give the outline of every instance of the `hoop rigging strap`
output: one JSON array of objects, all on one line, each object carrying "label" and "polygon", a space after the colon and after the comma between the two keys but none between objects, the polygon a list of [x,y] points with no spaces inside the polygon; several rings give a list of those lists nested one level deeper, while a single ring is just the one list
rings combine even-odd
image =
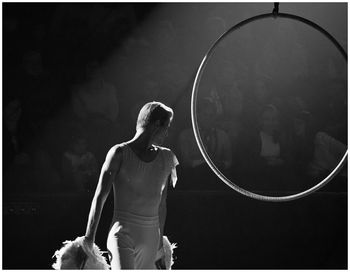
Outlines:
[{"label": "hoop rigging strap", "polygon": [[275,16],[279,13],[279,3],[277,2],[274,3],[274,8],[272,12]]}]

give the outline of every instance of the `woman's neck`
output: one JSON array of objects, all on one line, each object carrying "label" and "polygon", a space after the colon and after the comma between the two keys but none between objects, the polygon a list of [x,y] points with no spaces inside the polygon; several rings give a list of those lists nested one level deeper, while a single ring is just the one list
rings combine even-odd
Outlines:
[{"label": "woman's neck", "polygon": [[137,132],[132,140],[130,141],[137,149],[142,150],[148,150],[152,148],[153,141],[151,140],[153,139],[152,134],[145,132],[147,131],[143,131],[141,132]]}]

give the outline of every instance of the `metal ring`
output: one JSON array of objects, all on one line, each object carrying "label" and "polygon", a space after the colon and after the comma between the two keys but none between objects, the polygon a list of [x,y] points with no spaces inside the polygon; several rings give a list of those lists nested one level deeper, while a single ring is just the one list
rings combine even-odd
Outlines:
[{"label": "metal ring", "polygon": [[202,155],[207,163],[217,176],[227,185],[236,191],[241,194],[257,200],[273,202],[282,202],[294,200],[304,197],[316,191],[328,183],[339,171],[347,158],[348,150],[347,150],[339,163],[329,175],[316,185],[302,192],[296,194],[283,196],[269,196],[257,194],[246,190],[238,186],[223,175],[210,158],[205,149],[199,132],[197,120],[197,106],[196,104],[199,85],[205,67],[216,46],[225,36],[243,26],[254,21],[266,18],[270,18],[277,19],[278,17],[292,19],[306,24],[325,35],[338,49],[347,63],[347,53],[334,37],[324,29],[318,25],[304,18],[295,15],[283,13],[269,13],[267,14],[263,14],[252,17],[240,22],[229,29],[214,42],[202,60],[197,72],[193,85],[191,101],[191,113],[192,125],[196,141]]}]

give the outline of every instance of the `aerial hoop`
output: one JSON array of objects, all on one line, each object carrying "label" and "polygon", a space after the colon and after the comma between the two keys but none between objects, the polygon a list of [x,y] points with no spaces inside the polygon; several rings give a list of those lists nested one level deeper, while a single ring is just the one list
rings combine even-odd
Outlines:
[{"label": "aerial hoop", "polygon": [[247,19],[235,25],[229,29],[214,42],[205,55],[197,71],[192,90],[191,105],[191,115],[192,125],[196,141],[202,155],[209,166],[218,177],[228,186],[241,194],[254,199],[271,202],[282,202],[294,200],[304,197],[314,192],[327,184],[340,170],[347,158],[348,151],[347,150],[338,164],[329,175],[316,185],[302,192],[295,194],[283,196],[269,196],[257,194],[246,190],[238,186],[230,180],[223,174],[219,170],[210,158],[204,147],[199,131],[197,119],[197,105],[196,105],[199,86],[203,72],[209,59],[213,53],[217,45],[229,34],[242,27],[243,26],[255,21],[267,18],[272,18],[276,19],[281,18],[285,18],[301,22],[320,32],[330,40],[339,51],[347,63],[347,53],[333,36],[320,26],[313,22],[302,17],[285,13],[279,13],[279,4],[275,2],[273,11],[270,13],[258,15]]}]

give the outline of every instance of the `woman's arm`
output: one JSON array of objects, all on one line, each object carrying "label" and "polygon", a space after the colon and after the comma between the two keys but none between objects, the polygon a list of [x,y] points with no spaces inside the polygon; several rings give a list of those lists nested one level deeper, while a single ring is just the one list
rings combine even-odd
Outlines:
[{"label": "woman's arm", "polygon": [[92,202],[89,215],[85,236],[87,241],[90,245],[94,244],[96,232],[99,222],[103,207],[112,186],[113,181],[115,177],[119,170],[121,161],[121,152],[120,147],[115,146],[107,153],[106,159],[102,167],[101,172],[98,183]]},{"label": "woman's arm", "polygon": [[[159,249],[163,247],[163,239],[162,239],[164,232],[164,228],[166,220],[167,213],[167,209],[166,200],[167,196],[168,182],[167,182],[163,190],[162,195],[161,201],[159,206],[159,210],[158,214],[159,216],[160,234],[160,240]],[[170,180],[170,176],[169,175],[168,181]]]},{"label": "woman's arm", "polygon": [[169,182],[171,178],[170,174],[168,180],[169,181],[167,181],[162,193],[162,197],[160,202],[158,214],[159,218],[159,223],[160,235],[158,251],[157,256],[158,259],[156,261],[156,267],[159,269],[166,269],[165,260],[165,253],[163,247],[163,242],[164,228],[166,220],[167,212],[166,200],[167,196],[168,182]]}]

